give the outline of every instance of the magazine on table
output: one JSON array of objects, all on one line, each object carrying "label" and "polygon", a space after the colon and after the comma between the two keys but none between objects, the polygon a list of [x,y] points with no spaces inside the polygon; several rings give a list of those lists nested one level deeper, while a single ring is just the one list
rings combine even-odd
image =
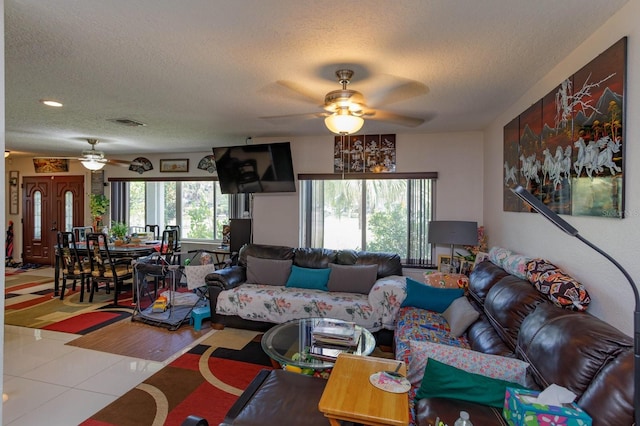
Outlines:
[{"label": "magazine on table", "polygon": [[351,347],[356,347],[358,344],[362,333],[360,329],[355,329],[353,334],[347,337],[343,336],[333,336],[321,334],[320,335],[312,334],[312,340],[313,344],[317,346],[328,347],[335,347],[344,349]]},{"label": "magazine on table", "polygon": [[325,337],[337,339],[347,339],[345,340],[353,339],[356,333],[356,327],[354,322],[336,321],[328,319],[324,319],[317,322],[312,329],[312,335],[315,337]]}]

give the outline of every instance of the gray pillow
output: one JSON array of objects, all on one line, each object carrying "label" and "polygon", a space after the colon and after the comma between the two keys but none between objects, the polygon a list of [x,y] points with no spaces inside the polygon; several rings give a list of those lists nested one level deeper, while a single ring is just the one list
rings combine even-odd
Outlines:
[{"label": "gray pillow", "polygon": [[377,275],[378,265],[349,265],[329,264],[331,271],[327,286],[329,291],[368,294],[376,281]]},{"label": "gray pillow", "polygon": [[247,283],[284,286],[288,280],[291,270],[292,260],[283,260],[259,258],[251,256],[247,256]]},{"label": "gray pillow", "polygon": [[479,313],[475,310],[466,297],[461,297],[454,300],[446,310],[442,314],[448,323],[451,330],[450,334],[455,337],[460,337],[467,329],[470,325],[478,319]]}]

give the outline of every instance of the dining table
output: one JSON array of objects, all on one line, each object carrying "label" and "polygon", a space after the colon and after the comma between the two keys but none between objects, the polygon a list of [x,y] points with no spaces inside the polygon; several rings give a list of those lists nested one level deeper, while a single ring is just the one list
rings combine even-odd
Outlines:
[{"label": "dining table", "polygon": [[[119,245],[113,244],[108,245],[109,252],[113,258],[123,258],[128,257],[135,259],[152,254],[160,249],[160,241],[154,241],[146,243],[126,244]],[[60,251],[57,245],[55,250],[54,273],[54,293],[52,297],[59,297],[59,282],[61,263]],[[81,252],[86,251],[86,244],[83,242],[76,243],[77,249]]]}]

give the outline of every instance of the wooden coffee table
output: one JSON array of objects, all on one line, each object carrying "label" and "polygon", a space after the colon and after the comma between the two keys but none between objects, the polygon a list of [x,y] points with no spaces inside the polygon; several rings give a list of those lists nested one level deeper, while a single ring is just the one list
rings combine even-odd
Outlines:
[{"label": "wooden coffee table", "polygon": [[[331,426],[340,426],[340,420],[348,421],[370,425],[407,425],[409,421],[408,394],[387,392],[379,389],[370,383],[369,378],[371,374],[386,370],[395,370],[399,361],[366,356],[357,356],[349,354],[340,354],[338,357],[318,405],[319,409],[329,420]],[[406,375],[406,367],[403,363],[399,370],[401,374]]]}]

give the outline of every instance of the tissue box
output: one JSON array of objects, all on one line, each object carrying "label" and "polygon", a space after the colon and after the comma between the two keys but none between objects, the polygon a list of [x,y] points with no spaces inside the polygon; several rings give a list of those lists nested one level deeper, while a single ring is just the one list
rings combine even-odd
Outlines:
[{"label": "tissue box", "polygon": [[536,397],[540,392],[531,390],[507,388],[505,395],[505,401],[503,409],[503,416],[509,425],[514,426],[543,426],[547,425],[570,426],[592,426],[592,420],[589,415],[574,403],[560,407],[527,402],[525,397]]}]

